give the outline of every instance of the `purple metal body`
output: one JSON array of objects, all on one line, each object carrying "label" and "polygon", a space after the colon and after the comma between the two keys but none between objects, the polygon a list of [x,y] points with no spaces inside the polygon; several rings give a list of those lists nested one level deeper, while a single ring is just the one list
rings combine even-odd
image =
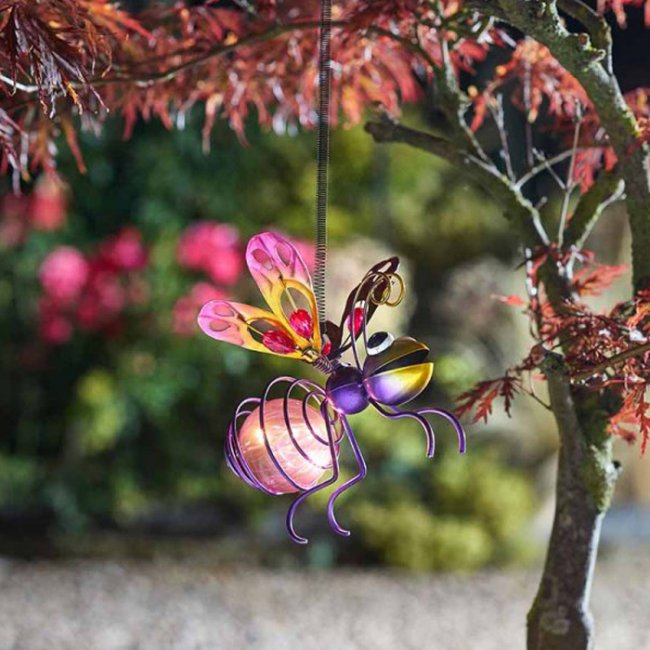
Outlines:
[{"label": "purple metal body", "polygon": [[327,381],[325,388],[327,398],[338,412],[347,415],[358,413],[364,410],[369,404],[369,397],[363,382],[363,375],[358,369],[351,366],[345,366],[341,365],[334,369]]}]

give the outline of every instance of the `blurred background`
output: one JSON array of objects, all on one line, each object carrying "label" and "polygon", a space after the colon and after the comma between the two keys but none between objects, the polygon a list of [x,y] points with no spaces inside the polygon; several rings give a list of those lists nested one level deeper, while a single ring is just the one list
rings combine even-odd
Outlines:
[{"label": "blurred background", "polygon": [[[532,400],[519,399],[512,419],[497,411],[489,423],[468,426],[469,454],[458,457],[453,431],[438,426],[436,460],[427,461],[422,433],[408,424],[389,423],[368,410],[351,420],[369,464],[369,477],[339,501],[339,519],[354,531],[348,540],[330,534],[321,499],[308,503],[298,515],[298,526],[312,541],[299,549],[287,540],[283,519],[291,497],[268,497],[247,488],[226,470],[221,449],[233,407],[278,374],[309,375],[307,366],[214,343],[197,331],[196,310],[209,299],[224,296],[259,305],[262,301],[244,266],[243,251],[249,236],[266,229],[282,231],[312,259],[315,135],[261,133],[251,124],[245,146],[225,127],[216,128],[211,153],[201,152],[201,116],[181,130],[168,131],[156,123],[141,123],[127,142],[115,123],[98,138],[88,133],[81,139],[88,172],[81,173],[71,155],[61,150],[60,181],[42,175],[17,196],[5,185],[0,210],[0,588],[0,648],[281,648],[290,629],[300,648],[416,647],[434,631],[445,648],[522,648],[525,612],[533,596],[552,517],[556,435],[551,415]],[[401,256],[409,293],[407,302],[387,315],[384,325],[395,333],[412,335],[429,344],[435,364],[434,382],[419,401],[451,408],[456,395],[517,361],[530,345],[526,317],[494,296],[524,293],[519,251],[497,207],[444,163],[412,149],[376,147],[361,128],[338,129],[332,140],[329,317],[337,320],[347,293],[372,264],[394,253]],[[638,578],[648,573],[650,477],[637,448],[616,442],[625,470],[603,532],[603,567],[596,576],[596,605],[603,648],[633,647],[615,644],[649,600]],[[604,263],[625,263],[628,249],[625,215],[614,206],[588,243]],[[611,305],[627,296],[630,278],[622,278],[601,303]],[[413,108],[404,120],[427,128],[429,105]],[[513,134],[521,124],[519,115],[508,117]],[[558,203],[552,195],[545,209],[552,214]],[[353,467],[345,450],[342,465]]]}]

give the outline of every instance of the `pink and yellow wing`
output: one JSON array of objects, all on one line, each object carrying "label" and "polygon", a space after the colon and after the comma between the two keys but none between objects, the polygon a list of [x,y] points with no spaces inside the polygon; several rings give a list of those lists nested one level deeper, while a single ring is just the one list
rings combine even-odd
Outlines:
[{"label": "pink and yellow wing", "polygon": [[283,323],[272,313],[262,309],[243,304],[225,300],[213,300],[203,306],[197,320],[200,328],[207,335],[219,341],[225,342],[255,351],[268,353],[291,358],[302,358],[302,353]]},{"label": "pink and yellow wing", "polygon": [[247,247],[246,258],[249,269],[269,307],[270,311],[226,300],[214,300],[203,306],[198,317],[198,323],[203,332],[214,339],[249,349],[312,362],[320,355],[322,342],[318,320],[316,302],[308,269],[300,254],[290,242],[273,233],[263,233],[252,238]]},{"label": "pink and yellow wing", "polygon": [[246,254],[247,264],[252,275],[274,316],[295,339],[299,348],[320,351],[322,343],[318,319],[316,301],[308,268],[300,254],[291,243],[277,234],[267,232],[254,236],[248,243]]}]

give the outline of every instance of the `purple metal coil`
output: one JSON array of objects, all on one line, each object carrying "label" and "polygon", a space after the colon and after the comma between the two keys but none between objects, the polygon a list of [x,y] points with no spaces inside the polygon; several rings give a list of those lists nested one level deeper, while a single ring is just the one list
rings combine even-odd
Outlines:
[{"label": "purple metal coil", "polygon": [[[339,488],[330,498],[328,505],[331,526],[338,534],[350,534],[337,524],[333,514],[333,503],[342,492],[365,476],[365,464],[345,416],[330,409],[323,389],[317,384],[308,380],[301,380],[290,377],[278,377],[268,384],[261,399],[251,398],[245,400],[238,406],[228,430],[225,448],[226,462],[231,471],[248,485],[265,493],[274,495],[282,493],[270,489],[258,478],[248,462],[240,444],[239,433],[241,422],[257,410],[266,454],[280,476],[301,493],[292,503],[287,514],[287,529],[292,540],[303,545],[307,540],[296,532],[293,520],[298,507],[309,497],[337,481],[339,476],[338,451],[340,443],[345,435],[352,441],[354,453],[360,464],[359,474]],[[287,433],[295,450],[305,461],[325,470],[331,469],[331,475],[308,489],[304,489],[287,470],[274,451],[267,434],[266,408],[271,399],[273,389],[281,384],[286,384],[282,393],[284,420]],[[315,461],[305,450],[295,436],[293,423],[289,415],[289,405],[296,390],[303,390],[300,400],[304,423],[315,440],[321,444],[327,445],[330,462],[326,465]],[[309,415],[310,402],[317,405],[327,432],[326,439],[318,435]]]}]

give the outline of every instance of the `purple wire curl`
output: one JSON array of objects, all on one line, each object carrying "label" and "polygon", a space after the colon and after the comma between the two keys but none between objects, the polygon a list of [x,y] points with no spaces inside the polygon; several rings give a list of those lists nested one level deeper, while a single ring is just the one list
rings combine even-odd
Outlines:
[{"label": "purple wire curl", "polygon": [[433,407],[424,407],[416,410],[416,412],[420,414],[429,414],[436,415],[445,419],[451,424],[457,434],[458,442],[458,452],[463,455],[466,451],[466,435],[463,427],[458,418],[451,412],[445,409]]},{"label": "purple wire curl", "polygon": [[262,484],[258,480],[250,468],[244,456],[241,451],[237,431],[239,419],[243,416],[248,417],[254,410],[244,410],[244,406],[251,404],[259,405],[261,401],[259,398],[248,398],[239,404],[236,410],[234,418],[229,426],[226,439],[225,452],[227,464],[235,474],[250,486],[271,495],[275,494],[273,491],[269,490]]},{"label": "purple wire curl", "polygon": [[[333,433],[334,426],[330,421],[327,410],[327,402],[324,401],[321,405],[321,413],[325,422],[327,431],[330,451],[332,462],[332,474],[328,479],[304,492],[293,501],[287,513],[286,520],[286,526],[290,537],[296,544],[308,544],[308,539],[298,534],[295,529],[294,523],[294,519],[297,509],[307,498],[333,484],[338,480],[340,470],[339,469],[337,447]],[[347,422],[342,414],[340,417],[344,427],[348,428]]]},{"label": "purple wire curl", "polygon": [[[250,415],[254,412],[255,408],[259,409],[260,428],[262,433],[266,452],[278,473],[297,491],[301,491],[305,488],[296,482],[284,469],[276,457],[268,439],[265,417],[265,406],[269,399],[271,389],[279,383],[288,383],[289,387],[280,398],[284,400],[285,412],[285,424],[294,447],[308,462],[321,469],[330,469],[319,465],[312,460],[297,443],[287,411],[289,395],[294,388],[302,388],[306,393],[302,401],[303,415],[306,411],[306,403],[311,399],[315,400],[320,407],[326,399],[323,389],[313,382],[306,380],[298,380],[291,377],[279,377],[268,383],[262,398],[248,398],[240,403],[229,426],[226,438],[225,451],[226,463],[233,473],[250,486],[270,495],[282,494],[269,489],[259,481],[248,464],[240,448],[238,432],[241,419]],[[306,423],[310,432],[320,442],[329,446],[329,442],[317,436],[311,423],[307,418]],[[335,445],[340,441],[341,436],[335,439]]]},{"label": "purple wire curl", "polygon": [[[327,397],[322,387],[312,381],[283,376],[274,379],[267,385],[262,398],[248,398],[240,403],[229,426],[226,439],[225,450],[226,463],[230,470],[248,485],[270,495],[280,494],[269,489],[259,481],[248,464],[240,446],[238,434],[241,421],[252,414],[257,409],[266,452],[278,473],[291,485],[301,493],[292,503],[287,513],[286,523],[289,536],[297,544],[305,544],[309,541],[297,533],[293,522],[298,506],[310,496],[336,482],[339,478],[338,449],[343,436],[351,433],[347,421],[343,415],[336,413],[332,416],[328,410]],[[294,448],[304,459],[320,469],[330,469],[314,462],[298,443],[294,434],[288,411],[289,399],[296,399],[301,402],[303,418],[312,436],[319,442],[328,446],[330,453],[332,475],[324,481],[306,490],[294,480],[284,469],[274,454],[266,432],[265,406],[271,399],[271,389],[282,383],[289,384],[279,398],[283,400],[283,413],[286,428]],[[317,435],[314,426],[309,419],[308,402],[315,402],[325,423],[327,434],[327,441]],[[300,399],[290,396],[297,389],[302,389],[305,393]],[[355,440],[355,455],[361,453]],[[334,520],[333,528],[342,530]]]},{"label": "purple wire curl", "polygon": [[397,419],[408,418],[416,420],[421,426],[425,433],[427,440],[427,449],[426,454],[428,458],[432,458],[435,453],[435,436],[432,426],[423,415],[429,414],[436,415],[445,419],[451,423],[457,434],[459,449],[459,453],[464,454],[466,450],[466,436],[463,428],[459,420],[450,412],[444,409],[432,407],[425,407],[409,411],[388,408],[383,406],[376,401],[371,400],[371,403],[378,412],[383,416],[389,419]]},{"label": "purple wire curl", "polygon": [[342,420],[344,429],[349,441],[359,468],[358,474],[347,481],[335,490],[328,500],[327,509],[329,524],[333,531],[342,536],[350,536],[350,531],[341,527],[336,518],[334,512],[334,505],[339,496],[355,484],[363,480],[367,473],[367,467],[363,455],[349,424],[347,418],[343,417]]}]

